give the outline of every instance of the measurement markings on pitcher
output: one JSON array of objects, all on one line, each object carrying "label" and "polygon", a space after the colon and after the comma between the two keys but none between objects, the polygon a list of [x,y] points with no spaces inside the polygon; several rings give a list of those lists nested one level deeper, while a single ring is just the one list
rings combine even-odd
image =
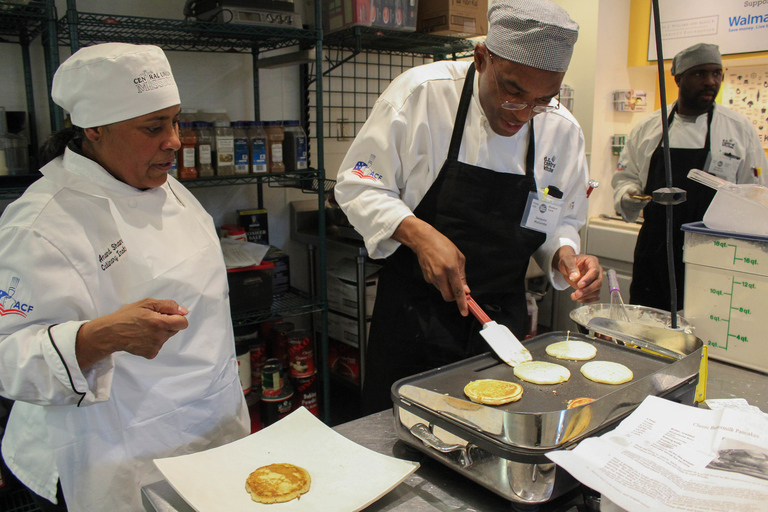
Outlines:
[{"label": "measurement markings on pitcher", "polygon": [[724,290],[714,288],[710,288],[710,293],[719,296],[730,296],[729,303],[729,311],[728,318],[724,318],[716,315],[710,314],[709,319],[715,322],[723,322],[727,323],[727,333],[725,346],[721,346],[718,342],[714,342],[710,340],[706,341],[708,345],[717,348],[721,348],[727,351],[730,338],[734,338],[737,340],[745,343],[749,341],[747,336],[737,333],[731,333],[731,326],[732,316],[734,312],[745,315],[752,315],[751,309],[740,306],[735,306],[733,301],[734,289],[741,288],[751,290],[758,290],[755,283],[742,280],[738,281],[733,277],[731,277],[731,289],[729,293]]}]

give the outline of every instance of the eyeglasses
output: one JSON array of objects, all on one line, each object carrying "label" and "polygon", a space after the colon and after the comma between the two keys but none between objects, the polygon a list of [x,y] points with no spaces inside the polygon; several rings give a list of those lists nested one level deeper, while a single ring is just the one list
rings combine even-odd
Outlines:
[{"label": "eyeglasses", "polygon": [[558,102],[554,105],[547,105],[511,102],[502,100],[501,95],[501,86],[498,79],[493,62],[493,55],[489,50],[488,54],[491,61],[491,67],[493,71],[497,87],[497,93],[503,109],[511,111],[519,111],[527,108],[531,108],[533,112],[540,113],[550,112],[559,109],[559,94],[558,97]]}]

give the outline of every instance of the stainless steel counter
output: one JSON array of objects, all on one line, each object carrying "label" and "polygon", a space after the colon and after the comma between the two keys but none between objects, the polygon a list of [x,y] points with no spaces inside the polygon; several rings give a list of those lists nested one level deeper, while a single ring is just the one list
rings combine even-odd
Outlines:
[{"label": "stainless steel counter", "polygon": [[[404,459],[419,460],[421,467],[398,486],[375,503],[366,508],[364,512],[445,512],[449,511],[478,512],[508,512],[512,509],[509,502],[421,453],[409,449],[397,439],[392,410],[387,410],[335,427],[336,431],[361,445],[378,452]],[[744,398],[751,404],[768,413],[768,375],[761,373],[710,360],[707,384],[707,398]],[[193,512],[192,508],[179,497],[165,480],[143,487],[142,496],[146,512]],[[575,512],[577,504],[582,504],[581,494],[577,492],[562,497],[541,507],[540,511]]]}]

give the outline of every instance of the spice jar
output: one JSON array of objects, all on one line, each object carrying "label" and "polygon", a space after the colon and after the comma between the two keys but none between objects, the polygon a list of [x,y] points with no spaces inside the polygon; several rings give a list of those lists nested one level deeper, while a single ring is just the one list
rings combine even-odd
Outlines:
[{"label": "spice jar", "polygon": [[283,149],[284,133],[281,121],[269,121],[265,123],[265,130],[267,134],[268,144],[268,172],[273,173],[281,173],[285,171],[285,165],[283,161]]},{"label": "spice jar", "polygon": [[178,175],[180,179],[193,179],[198,177],[198,173],[195,164],[195,150],[197,138],[192,126],[192,122],[179,122],[179,137],[181,144],[178,161]]},{"label": "spice jar", "polygon": [[197,136],[197,158],[196,165],[199,177],[210,177],[215,175],[214,167],[212,161],[214,138],[212,124],[208,122],[199,121],[192,123]]}]

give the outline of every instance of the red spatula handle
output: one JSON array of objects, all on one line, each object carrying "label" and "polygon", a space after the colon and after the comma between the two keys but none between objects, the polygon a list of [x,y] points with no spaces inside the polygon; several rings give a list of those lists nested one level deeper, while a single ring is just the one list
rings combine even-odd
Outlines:
[{"label": "red spatula handle", "polygon": [[492,321],[492,320],[482,309],[471,296],[467,293],[466,297],[469,309],[472,314],[484,325]]}]

